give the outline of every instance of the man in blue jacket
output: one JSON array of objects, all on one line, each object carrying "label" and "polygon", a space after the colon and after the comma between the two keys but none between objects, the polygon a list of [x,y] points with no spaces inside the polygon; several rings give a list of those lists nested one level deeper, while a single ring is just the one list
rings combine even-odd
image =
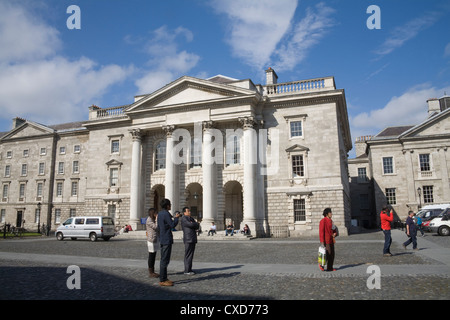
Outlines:
[{"label": "man in blue jacket", "polygon": [[170,262],[171,253],[173,241],[172,229],[176,227],[178,223],[179,218],[181,215],[177,214],[174,220],[172,220],[172,216],[169,212],[171,209],[171,204],[169,199],[164,199],[160,202],[162,209],[158,214],[157,222],[160,234],[161,257],[160,262],[160,286],[173,286],[173,282],[167,278],[167,268]]}]

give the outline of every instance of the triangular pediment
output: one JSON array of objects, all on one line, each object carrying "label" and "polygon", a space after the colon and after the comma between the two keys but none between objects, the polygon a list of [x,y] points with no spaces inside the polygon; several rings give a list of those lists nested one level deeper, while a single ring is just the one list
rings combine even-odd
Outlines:
[{"label": "triangular pediment", "polygon": [[290,147],[285,150],[287,153],[300,152],[308,152],[309,150],[310,149],[306,147],[298,144],[296,144]]},{"label": "triangular pediment", "polygon": [[229,99],[239,97],[246,97],[258,94],[256,89],[251,88],[253,84],[249,85],[247,89],[244,85],[239,86],[228,83],[228,84],[184,76],[149,95],[141,96],[139,100],[127,107],[125,111],[128,114],[145,110],[163,109],[171,106],[192,105]]},{"label": "triangular pediment", "polygon": [[1,140],[4,141],[15,139],[19,139],[35,137],[45,135],[52,134],[56,131],[48,127],[28,120],[19,126],[13,129],[2,137]]},{"label": "triangular pediment", "polygon": [[400,138],[426,137],[435,136],[450,135],[450,108],[444,111],[434,115],[423,122],[413,127],[400,135]]}]

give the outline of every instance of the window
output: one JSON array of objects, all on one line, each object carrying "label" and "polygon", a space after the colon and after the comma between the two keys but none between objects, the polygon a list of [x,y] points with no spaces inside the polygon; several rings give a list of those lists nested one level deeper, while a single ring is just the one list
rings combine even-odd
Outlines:
[{"label": "window", "polygon": [[367,182],[368,180],[366,169],[365,166],[364,168],[360,168],[356,169],[358,170],[358,182]]},{"label": "window", "polygon": [[80,153],[81,152],[81,148],[80,145],[74,145],[74,153]]},{"label": "window", "polygon": [[426,172],[431,170],[430,161],[430,154],[419,154],[420,171],[422,172]]},{"label": "window", "polygon": [[294,220],[295,222],[302,221],[306,221],[305,201],[305,199],[294,199],[294,203],[293,201],[294,207]]},{"label": "window", "polygon": [[6,157],[9,159],[13,158],[12,157],[12,151],[7,151]]},{"label": "window", "polygon": [[369,198],[368,194],[360,194],[359,197],[359,204],[360,209],[366,210],[369,209]]},{"label": "window", "polygon": [[40,223],[40,209],[38,208],[39,209],[35,209],[35,217],[34,222],[36,223]]},{"label": "window", "polygon": [[75,217],[76,215],[76,209],[75,208],[71,208],[70,211],[70,217]]},{"label": "window", "polygon": [[110,185],[111,187],[116,186],[118,186],[118,168],[110,168]]},{"label": "window", "polygon": [[8,187],[10,187],[6,184],[4,184],[3,187],[2,194],[2,198],[7,199],[8,197]]},{"label": "window", "polygon": [[3,176],[7,177],[10,177],[11,172],[10,169],[10,165],[6,165],[5,168],[5,175]]},{"label": "window", "polygon": [[240,164],[240,137],[236,135],[234,135],[229,138],[231,139],[227,139],[226,152],[226,164],[227,166],[235,164]]},{"label": "window", "polygon": [[303,136],[302,121],[291,121],[290,124],[290,136],[293,137],[299,137]]},{"label": "window", "polygon": [[197,167],[201,167],[202,163],[202,140],[198,138],[193,138],[192,140],[191,138],[190,156],[190,160],[189,167],[192,168]]},{"label": "window", "polygon": [[38,199],[40,197],[42,197],[43,193],[43,184],[44,183],[40,182],[38,183],[37,184],[37,195]]},{"label": "window", "polygon": [[72,181],[71,188],[71,196],[77,196],[78,192],[78,182],[76,181]]},{"label": "window", "polygon": [[75,224],[78,225],[83,225],[85,221],[85,219],[83,218],[76,218],[75,220]]},{"label": "window", "polygon": [[44,147],[40,148],[40,155],[46,155],[46,149],[47,148]]},{"label": "window", "polygon": [[19,185],[19,201],[23,201],[25,197],[25,183],[24,185],[23,183]]},{"label": "window", "polygon": [[79,161],[73,161],[73,173],[79,173]]},{"label": "window", "polygon": [[383,173],[386,174],[392,174],[394,173],[393,162],[393,158],[391,157],[383,157],[382,162],[383,160]]},{"label": "window", "polygon": [[0,218],[0,223],[5,223],[6,219],[6,209],[1,209]]},{"label": "window", "polygon": [[111,153],[119,153],[120,149],[120,141],[118,140],[112,140],[111,143]]},{"label": "window", "polygon": [[24,150],[23,151],[23,157],[28,157],[29,155],[29,151],[30,150],[26,149]]},{"label": "window", "polygon": [[60,221],[61,217],[61,209],[55,209],[55,223],[59,224],[61,220]]},{"label": "window", "polygon": [[59,148],[59,153],[61,154],[65,154],[66,151],[65,146],[63,146]]},{"label": "window", "polygon": [[27,164],[22,164],[21,172],[21,176],[26,176],[27,174]]},{"label": "window", "polygon": [[58,174],[64,174],[64,162],[59,162],[58,165]]},{"label": "window", "polygon": [[387,203],[391,205],[395,205],[396,203],[396,189],[394,188],[386,188],[385,191],[387,202]]},{"label": "window", "polygon": [[157,144],[155,154],[155,171],[162,169],[165,169],[166,163],[166,141],[161,141]]},{"label": "window", "polygon": [[39,175],[44,175],[45,163],[39,163],[38,172]]},{"label": "window", "polygon": [[108,206],[108,216],[112,218],[113,219],[115,219],[116,209],[116,205],[112,204],[111,204],[109,205]]},{"label": "window", "polygon": [[292,158],[292,168],[293,176],[296,177],[304,177],[304,166],[303,155],[293,155]]},{"label": "window", "polygon": [[62,197],[63,191],[63,183],[61,182],[57,182],[56,195],[58,197]]},{"label": "window", "polygon": [[433,186],[423,186],[423,197],[424,203],[432,203],[434,202],[433,193]]}]

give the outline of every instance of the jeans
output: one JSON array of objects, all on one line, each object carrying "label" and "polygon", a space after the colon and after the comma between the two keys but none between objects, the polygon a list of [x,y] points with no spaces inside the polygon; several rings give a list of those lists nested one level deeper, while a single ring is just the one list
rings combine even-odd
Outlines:
[{"label": "jeans", "polygon": [[385,241],[383,250],[383,254],[389,254],[390,252],[390,248],[392,241],[391,234],[391,230],[383,230],[384,235],[385,237]]},{"label": "jeans", "polygon": [[160,269],[160,281],[163,282],[167,280],[167,268],[170,262],[171,252],[172,248],[172,244],[169,244],[165,245],[161,244],[161,250]]},{"label": "jeans", "polygon": [[413,245],[413,249],[416,249],[417,247],[417,232],[415,231],[411,232],[410,231],[410,235],[408,240],[404,243],[403,244],[405,247],[412,243]]}]

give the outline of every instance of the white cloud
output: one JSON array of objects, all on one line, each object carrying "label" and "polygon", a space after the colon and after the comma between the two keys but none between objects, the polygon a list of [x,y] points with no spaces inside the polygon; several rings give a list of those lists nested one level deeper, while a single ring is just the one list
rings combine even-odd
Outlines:
[{"label": "white cloud", "polygon": [[0,7],[0,69],[0,108],[2,112],[1,117],[11,118],[17,116],[23,117],[46,124],[52,124],[85,119],[87,115],[87,108],[94,100],[99,100],[110,86],[123,80],[133,68],[125,68],[115,65],[99,66],[93,61],[85,57],[73,60],[57,55],[62,43],[58,31],[48,25],[36,15],[30,14],[24,6],[1,2]]},{"label": "white cloud", "polygon": [[278,60],[275,65],[275,69],[281,71],[290,69],[305,59],[309,49],[318,43],[333,25],[334,23],[330,16],[334,13],[334,9],[326,6],[321,2],[313,8],[309,7],[306,11],[306,15],[300,22],[295,25],[293,29],[279,49],[274,52]]},{"label": "white cloud", "polygon": [[438,88],[432,87],[428,84],[422,84],[411,88],[401,95],[393,97],[390,100],[384,107],[367,112],[360,113],[355,116],[350,118],[351,129],[353,133],[357,132],[362,134],[360,135],[375,134],[390,126],[413,125],[418,124],[426,119],[428,114],[427,103],[428,98],[440,98],[446,92],[450,92],[450,87],[442,88]]},{"label": "white cloud", "polygon": [[189,42],[193,41],[193,35],[191,31],[180,26],[173,31],[168,30],[167,26],[162,26],[152,32],[152,36],[144,45],[146,53],[150,55],[148,63],[152,71],[146,71],[135,83],[138,88],[140,94],[146,94],[162,87],[172,81],[176,78],[186,73],[196,66],[200,59],[198,55],[188,52],[185,50],[180,51],[178,48],[178,40],[181,36],[185,41]]},{"label": "white cloud", "polygon": [[224,1],[216,0],[210,4],[218,13],[225,14],[229,21],[229,29],[226,36],[226,40],[231,47],[233,55],[244,60],[245,63],[258,69],[264,68],[269,61],[278,44],[290,27],[298,2],[297,0],[280,1],[264,0],[245,0],[247,1],[233,0]]},{"label": "white cloud", "polygon": [[212,5],[218,13],[225,14],[230,22],[226,40],[231,47],[233,55],[242,59],[248,65],[258,70],[272,66],[278,71],[292,69],[305,58],[309,49],[316,45],[333,24],[330,16],[335,11],[322,2],[312,7],[307,8],[303,19],[296,23],[293,18],[298,5],[298,0],[275,1],[269,0],[258,0],[244,1],[236,0],[226,1],[214,0]]},{"label": "white cloud", "polygon": [[375,52],[378,56],[383,56],[388,54],[404,45],[404,43],[412,39],[418,35],[422,31],[430,27],[437,22],[442,15],[438,12],[428,12],[422,16],[409,21],[405,24],[401,26],[394,28],[390,35],[384,42]]}]

